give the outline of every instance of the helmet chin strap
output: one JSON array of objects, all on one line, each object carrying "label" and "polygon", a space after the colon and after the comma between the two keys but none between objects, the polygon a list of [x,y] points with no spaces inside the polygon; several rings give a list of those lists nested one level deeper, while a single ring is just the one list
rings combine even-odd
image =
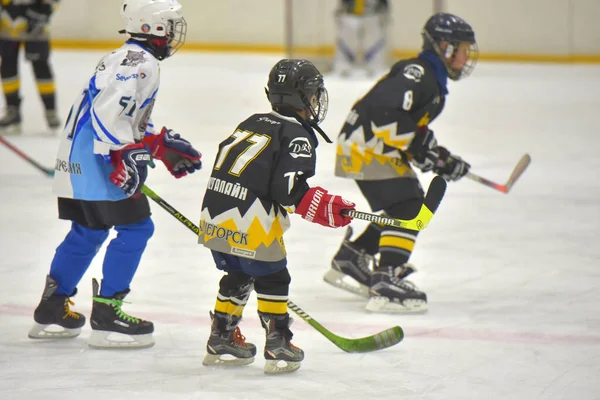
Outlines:
[{"label": "helmet chin strap", "polygon": [[[328,143],[332,143],[331,139],[327,136],[327,135],[316,123],[309,121],[306,120],[297,114],[295,114],[294,117],[306,130],[314,134],[314,130],[316,130],[324,140]],[[316,134],[315,137],[316,139]]]}]

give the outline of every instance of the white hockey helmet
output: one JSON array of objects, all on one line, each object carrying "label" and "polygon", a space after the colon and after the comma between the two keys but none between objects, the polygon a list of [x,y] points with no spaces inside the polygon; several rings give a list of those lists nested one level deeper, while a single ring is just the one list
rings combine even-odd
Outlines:
[{"label": "white hockey helmet", "polygon": [[182,15],[182,5],[176,0],[123,0],[121,12],[125,25],[125,29],[119,32],[129,34],[133,39],[147,41],[148,46],[153,52],[156,57],[161,60],[172,55],[184,44],[187,31],[187,24]]}]

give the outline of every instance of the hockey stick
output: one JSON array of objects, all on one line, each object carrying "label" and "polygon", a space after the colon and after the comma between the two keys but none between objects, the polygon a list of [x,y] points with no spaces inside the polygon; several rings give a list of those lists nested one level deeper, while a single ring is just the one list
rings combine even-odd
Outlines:
[{"label": "hockey stick", "polygon": [[428,225],[442,200],[444,196],[447,185],[446,180],[436,175],[431,182],[425,198],[420,210],[416,217],[410,220],[403,220],[364,212],[353,210],[343,210],[342,214],[351,218],[363,220],[379,224],[418,231],[424,230]]},{"label": "hockey stick", "polygon": [[353,339],[341,337],[333,333],[324,327],[294,303],[288,300],[288,307],[296,314],[320,333],[342,350],[351,353],[360,353],[369,352],[393,346],[403,340],[404,334],[403,330],[398,326],[392,327],[373,335],[361,338]]},{"label": "hockey stick", "polygon": [[54,176],[54,170],[45,167],[40,164],[24,153],[19,149],[6,140],[0,135],[0,142],[26,161],[32,165],[40,171],[50,176]]},{"label": "hockey stick", "polygon": [[[403,331],[398,325],[373,335],[361,338],[355,339],[341,337],[329,331],[291,301],[287,301],[290,309],[311,326],[342,350],[347,352],[354,353],[370,352],[390,347],[402,341],[404,335]],[[197,235],[199,234],[199,229],[196,225],[183,215],[147,186],[143,184],[142,192],[177,219],[189,229]]]},{"label": "hockey stick", "polygon": [[525,154],[519,161],[513,170],[506,184],[502,185],[491,181],[475,174],[469,172],[466,176],[471,179],[506,194],[508,193],[514,184],[527,168],[531,162],[531,158],[529,154]]}]

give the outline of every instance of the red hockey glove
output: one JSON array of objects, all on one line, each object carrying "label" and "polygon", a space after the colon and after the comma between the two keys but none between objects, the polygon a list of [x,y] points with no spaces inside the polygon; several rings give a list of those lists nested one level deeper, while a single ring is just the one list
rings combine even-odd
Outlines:
[{"label": "red hockey glove", "polygon": [[342,227],[347,225],[353,220],[349,217],[341,215],[343,209],[351,210],[355,209],[355,204],[344,199],[340,196],[328,194],[327,190],[320,187],[312,187],[306,192],[295,211],[296,213],[301,215],[304,219],[324,226],[333,227]]},{"label": "red hockey glove", "polygon": [[143,143],[148,146],[152,157],[161,160],[175,178],[180,178],[202,168],[201,155],[189,142],[173,131],[164,127],[159,135],[149,135],[144,137]]}]

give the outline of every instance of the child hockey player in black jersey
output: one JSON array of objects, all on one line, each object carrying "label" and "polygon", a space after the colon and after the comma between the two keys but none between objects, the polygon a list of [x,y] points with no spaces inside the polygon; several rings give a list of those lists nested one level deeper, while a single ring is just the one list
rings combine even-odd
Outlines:
[{"label": "child hockey player in black jersey", "polygon": [[57,113],[56,107],[55,84],[50,58],[51,53],[49,27],[51,18],[60,0],[3,0],[0,6],[1,15],[0,34],[0,56],[2,60],[0,71],[2,86],[6,107],[6,113],[0,121],[0,135],[21,134],[21,106],[19,66],[19,54],[22,45],[25,53],[25,59],[31,63],[36,82],[37,88],[45,110],[45,117],[49,128],[53,131],[61,127],[62,122]]},{"label": "child hockey player in black jersey", "polygon": [[[424,172],[431,171],[450,181],[458,180],[468,172],[470,165],[438,144],[433,132],[428,125],[442,112],[448,92],[447,79],[458,80],[468,76],[474,68],[478,53],[473,28],[460,18],[446,13],[438,13],[427,21],[423,30],[423,50],[416,58],[400,61],[362,98],[354,105],[339,135],[335,172],[337,176],[354,179],[374,211],[380,210],[394,218],[409,219],[416,215],[423,200],[423,190],[410,162]],[[373,312],[424,312],[427,308],[427,296],[405,277],[416,270],[408,262],[416,240],[417,232],[405,229],[384,227],[373,223],[357,239],[351,242],[352,231],[350,227],[340,249],[332,261],[332,267],[323,278],[330,284],[370,298],[366,309]],[[369,267],[376,253],[380,254],[379,264],[372,273]],[[344,280],[347,275],[355,279],[359,287],[348,285]]]},{"label": "child hockey player in black jersey", "polygon": [[[354,209],[354,204],[328,192],[320,187],[310,187],[306,180],[315,174],[317,138],[315,130],[329,141],[318,125],[324,119],[328,105],[328,99],[322,75],[313,64],[305,60],[280,60],[269,73],[267,96],[272,107],[272,112],[253,115],[239,125],[231,136],[221,143],[203,202],[200,225],[199,242],[211,250],[217,268],[227,272],[221,280],[214,311],[211,315],[212,325],[204,365],[230,364],[241,365],[252,363],[257,350],[254,345],[246,342],[238,327],[244,307],[252,290],[257,292],[259,320],[266,331],[266,341],[264,352],[266,373],[292,372],[298,369],[304,357],[303,351],[291,343],[292,335],[287,305],[290,280],[287,264],[283,235],[290,225],[289,213],[298,213],[306,220],[329,227],[342,227],[350,223],[350,218],[341,215],[343,209]],[[226,354],[235,359],[225,359]]]}]

